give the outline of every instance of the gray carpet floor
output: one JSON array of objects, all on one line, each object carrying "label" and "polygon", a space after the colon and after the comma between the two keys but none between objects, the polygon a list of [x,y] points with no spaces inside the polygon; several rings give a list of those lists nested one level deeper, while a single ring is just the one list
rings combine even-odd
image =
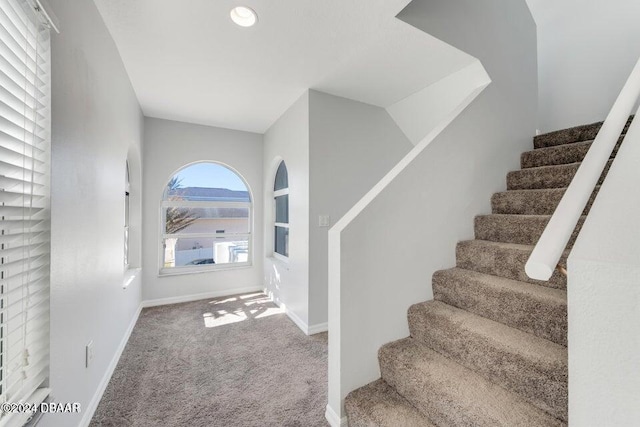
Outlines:
[{"label": "gray carpet floor", "polygon": [[327,399],[327,333],[307,337],[262,293],[219,298],[145,309],[141,314],[90,425],[99,426],[327,426],[324,416]]}]

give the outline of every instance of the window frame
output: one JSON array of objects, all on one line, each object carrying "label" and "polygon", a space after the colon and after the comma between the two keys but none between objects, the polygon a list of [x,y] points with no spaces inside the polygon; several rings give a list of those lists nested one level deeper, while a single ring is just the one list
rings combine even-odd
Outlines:
[{"label": "window frame", "polygon": [[[169,276],[247,268],[253,266],[254,246],[253,238],[254,230],[253,194],[246,180],[235,168],[220,162],[207,160],[191,163],[182,167],[173,173],[163,188],[160,206],[159,252],[158,277]],[[247,222],[249,230],[245,233],[224,233],[225,241],[231,237],[246,238],[248,245],[247,261],[241,262],[218,264],[207,264],[188,266],[165,267],[165,240],[171,238],[177,239],[184,238],[194,239],[199,238],[220,238],[221,234],[216,230],[206,233],[166,233],[166,216],[167,208],[248,208],[248,215]],[[237,175],[244,184],[249,197],[249,202],[211,201],[178,201],[165,199],[167,183],[182,171],[194,165],[208,163],[223,167]],[[215,185],[209,188],[217,188]]]},{"label": "window frame", "polygon": [[[280,254],[276,251],[277,245],[277,234],[276,230],[278,227],[287,229],[287,239],[290,236],[290,204],[288,199],[287,206],[287,219],[289,222],[285,223],[277,222],[277,204],[276,200],[278,197],[290,195],[290,189],[288,179],[288,169],[284,160],[281,160],[278,164],[274,178],[273,194],[272,203],[273,203],[272,210],[273,219],[272,223],[273,237],[272,253],[274,258],[284,262],[288,262],[290,258],[290,249],[287,244],[287,255]],[[284,166],[287,177],[287,187],[277,190],[275,190],[276,181],[278,176],[278,172],[281,166]]]}]

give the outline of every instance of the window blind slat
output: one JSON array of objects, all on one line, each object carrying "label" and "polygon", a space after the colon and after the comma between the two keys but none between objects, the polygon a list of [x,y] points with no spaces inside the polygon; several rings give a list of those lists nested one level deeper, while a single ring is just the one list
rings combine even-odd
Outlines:
[{"label": "window blind slat", "polygon": [[[23,272],[15,272],[11,275],[7,275],[0,283],[4,287],[4,291],[7,295],[11,294],[12,301],[7,300],[4,304],[5,308],[19,295],[25,295],[24,292],[17,290],[24,288],[26,278],[36,286],[40,286],[41,285],[49,280],[48,267],[49,267],[48,263],[44,263],[44,264],[36,259],[38,265],[28,265]],[[28,269],[30,273],[26,273]],[[36,287],[32,290],[35,291]]]},{"label": "window blind slat", "polygon": [[0,188],[9,191],[19,191],[28,194],[32,193],[39,196],[46,196],[45,192],[44,192],[46,188],[43,184],[35,183],[25,180],[3,176],[0,176]]},{"label": "window blind slat", "polygon": [[[0,259],[15,259],[17,258],[22,259],[33,258],[35,254],[41,254],[45,251],[48,251],[48,248],[43,248],[43,245],[47,245],[49,242],[43,243],[36,243],[32,244],[29,241],[29,244],[21,245],[12,248],[8,248],[0,249]],[[0,263],[0,271],[2,270],[2,266]]]},{"label": "window blind slat", "polygon": [[20,230],[41,231],[48,230],[49,224],[48,219],[31,219],[27,220],[0,220],[0,230],[11,231],[16,230]]},{"label": "window blind slat", "polygon": [[[23,347],[27,345],[26,343],[33,339],[31,336],[39,331],[46,320],[47,320],[48,314],[49,299],[48,294],[45,296],[40,295],[34,296],[34,301],[23,301],[23,303],[28,304],[28,308],[26,305],[19,309],[23,312],[28,312],[29,318],[25,319],[23,315],[11,316],[12,309],[2,310],[7,312],[9,317],[7,321],[16,325],[16,329],[14,331],[16,338],[19,334],[22,338]],[[25,324],[27,334],[24,336],[25,328]],[[12,336],[10,332],[10,337]]]},{"label": "window blind slat", "polygon": [[[11,64],[11,66],[37,88],[43,88],[40,93],[45,94],[46,86],[45,82],[42,77],[42,73],[38,66],[31,55],[22,53],[21,57],[16,51],[16,46],[11,37],[2,37],[3,35],[8,34],[2,25],[0,25],[0,52],[7,62]],[[37,72],[32,71],[37,67],[38,68]]]},{"label": "window blind slat", "polygon": [[44,254],[40,256],[17,260],[6,263],[2,265],[1,269],[6,272],[7,276],[12,276],[20,273],[15,269],[32,268],[48,265],[48,254]]},{"label": "window blind slat", "polygon": [[[36,140],[34,145],[33,139],[38,138],[37,134],[34,138],[33,134],[30,135],[28,134],[29,130],[20,125],[13,122],[7,118],[0,116],[0,131],[5,134],[10,136],[15,139],[22,140],[24,146],[26,145],[31,146],[36,145],[38,141]],[[27,135],[25,136],[26,131]]]},{"label": "window blind slat", "polygon": [[[2,33],[2,39],[6,44],[10,45],[13,51],[16,56],[23,55],[27,55],[34,67],[37,66],[40,72],[44,73],[44,69],[38,65],[38,62],[43,63],[45,59],[41,52],[36,52],[37,46],[33,37],[25,38],[24,34],[20,32],[16,25],[12,21],[3,7],[0,7],[0,25]],[[29,48],[25,49],[27,43],[29,44]],[[29,65],[27,62],[25,65]]]},{"label": "window blind slat", "polygon": [[[1,0],[0,5],[0,402],[41,398],[49,392],[39,391],[47,377],[49,360],[50,218],[49,202],[50,188],[50,49],[48,30],[30,0]],[[0,414],[0,427],[5,427],[9,421],[14,422],[9,414]]]},{"label": "window blind slat", "polygon": [[[23,276],[15,279],[14,280],[8,281],[3,285],[10,290],[9,291],[8,294],[12,294],[14,299],[23,298],[21,297],[25,294],[21,291],[20,291],[22,284],[18,281],[25,277]],[[40,274],[39,277],[34,280],[35,284],[33,285],[37,287],[30,291],[36,293],[39,287],[48,287],[49,275],[47,274]],[[40,269],[40,271],[44,269]]]},{"label": "window blind slat", "polygon": [[37,208],[28,208],[18,207],[0,206],[0,216],[10,217],[21,216],[27,215],[33,212],[36,213],[43,209]]},{"label": "window blind slat", "polygon": [[45,97],[38,99],[34,97],[32,92],[29,92],[27,87],[22,86],[16,82],[0,67],[0,81],[2,81],[2,86],[15,97],[23,100],[24,105],[29,108],[39,111],[42,109],[46,108],[46,104],[44,103]]},{"label": "window blind slat", "polygon": [[35,40],[37,32],[37,29],[34,24],[34,17],[26,12],[25,7],[26,5],[24,1],[6,0],[7,1],[0,4],[23,37],[31,42],[31,48],[35,48]]},{"label": "window blind slat", "polygon": [[21,201],[24,203],[25,198],[33,198],[36,200],[41,200],[45,197],[33,194],[28,194],[18,193],[10,191],[4,191],[0,190],[0,203],[10,204],[13,205]]},{"label": "window blind slat", "polygon": [[19,86],[35,100],[46,95],[42,86],[41,87],[42,80],[35,75],[32,71],[28,71],[24,74],[10,58],[1,51],[7,51],[4,49],[0,49],[0,50],[3,54],[0,54],[0,70],[16,84]]},{"label": "window blind slat", "polygon": [[[22,288],[22,286],[17,285],[13,287],[7,284],[5,284],[10,290],[6,292],[8,304],[13,304],[26,298],[27,294]],[[29,291],[29,295],[36,294],[41,290],[48,291],[47,282],[48,276],[39,278],[39,280],[34,280],[32,285],[30,285]]]},{"label": "window blind slat", "polygon": [[[24,114],[24,98],[18,98],[14,93],[4,86],[0,86],[0,100],[5,104],[18,113],[22,115]],[[46,111],[46,107],[43,106],[38,109],[34,110],[37,121],[41,124],[46,123],[46,118],[41,111]],[[41,99],[44,101],[44,98]]]},{"label": "window blind slat", "polygon": [[[6,101],[0,97],[0,115],[20,128],[30,131],[36,130],[41,131],[45,129],[42,123],[38,123],[37,120],[42,120],[37,117],[30,117],[19,111],[18,111],[10,104],[11,98],[7,97]],[[30,116],[41,116],[34,111]]]},{"label": "window blind slat", "polygon": [[[0,126],[0,146],[5,147],[11,150],[19,152],[35,153],[36,157],[45,162],[48,158],[48,145],[43,144],[43,138],[36,136],[34,142],[33,140],[25,141],[24,138],[11,135],[2,130],[3,126]],[[4,123],[1,120],[0,123]]]},{"label": "window blind slat", "polygon": [[[1,310],[3,312],[7,312],[7,322],[16,326],[16,331],[21,331],[23,326],[26,322],[37,320],[46,315],[48,316],[48,311],[49,299],[48,294],[45,296],[40,296],[32,301],[28,301],[28,311],[25,310],[25,307],[22,307],[19,314],[16,314],[17,307],[16,306]],[[26,321],[24,317],[24,312],[27,312],[29,317]]]},{"label": "window blind slat", "polygon": [[[26,174],[26,171],[32,171],[28,166],[24,168],[17,165],[0,160],[0,175],[8,176],[13,178],[20,177]],[[38,177],[46,175],[42,172],[35,169],[34,174]]]},{"label": "window blind slat", "polygon": [[30,269],[33,267],[39,267],[45,264],[41,258],[49,252],[48,244],[47,247],[40,247],[32,251],[31,256],[26,256],[22,257],[19,255],[14,255],[13,258],[9,258],[9,262],[2,264],[0,271],[5,272],[6,276],[10,277],[18,274],[20,269],[26,268]]},{"label": "window blind slat", "polygon": [[41,242],[48,241],[48,236],[46,232],[30,232],[26,233],[22,233],[8,234],[0,235],[0,245],[4,244],[6,245],[10,244],[14,244],[17,242],[23,241],[27,239],[33,243],[37,243]]}]

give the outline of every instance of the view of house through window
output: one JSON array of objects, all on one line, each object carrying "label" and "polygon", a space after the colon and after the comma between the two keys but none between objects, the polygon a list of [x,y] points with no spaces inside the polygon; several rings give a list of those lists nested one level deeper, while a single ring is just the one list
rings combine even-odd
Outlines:
[{"label": "view of house through window", "polygon": [[282,161],[279,166],[276,174],[274,186],[275,213],[274,246],[274,256],[278,256],[289,257],[289,199],[288,172],[284,161]]},{"label": "view of house through window", "polygon": [[215,269],[222,265],[245,265],[251,262],[251,224],[252,210],[250,193],[243,179],[235,172],[220,164],[207,162],[194,164],[183,168],[170,179],[165,189],[162,204],[162,261],[161,270],[186,269]]}]

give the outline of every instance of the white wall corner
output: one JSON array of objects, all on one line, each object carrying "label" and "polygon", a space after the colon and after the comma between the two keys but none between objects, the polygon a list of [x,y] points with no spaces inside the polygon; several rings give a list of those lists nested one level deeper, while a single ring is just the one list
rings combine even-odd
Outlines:
[{"label": "white wall corner", "polygon": [[338,234],[343,230],[375,200],[380,193],[417,158],[419,154],[432,142],[451,124],[456,117],[462,113],[491,82],[491,79],[478,86],[467,95],[454,110],[450,111],[435,128],[431,129],[427,135],[393,168],[336,223],[330,230]]},{"label": "white wall corner", "polygon": [[492,81],[480,61],[476,59],[469,65],[424,88],[386,108],[386,110],[410,141],[415,145],[419,143],[435,128],[442,122],[447,120],[451,113],[458,110],[459,106],[464,103],[466,98],[480,87],[484,88]]},{"label": "white wall corner", "polygon": [[313,325],[311,327],[304,321],[294,312],[287,307],[286,304],[276,299],[267,289],[263,289],[266,295],[268,295],[271,301],[275,304],[282,309],[282,310],[298,328],[304,332],[307,336],[322,332],[329,330],[327,324],[323,324]]},{"label": "white wall corner", "polygon": [[346,416],[341,418],[337,414],[331,407],[330,405],[326,405],[325,418],[329,423],[331,427],[348,427],[348,421]]},{"label": "white wall corner", "polygon": [[79,425],[81,427],[87,427],[90,423],[114,372],[138,319],[143,308],[143,303],[140,303],[114,355],[108,366],[106,371],[99,384],[97,389],[86,408],[83,410],[84,414]]},{"label": "white wall corner", "polygon": [[285,313],[306,335],[309,335],[309,328],[308,324],[301,319],[296,313],[291,310],[287,308],[285,304],[281,304],[281,307]]}]

